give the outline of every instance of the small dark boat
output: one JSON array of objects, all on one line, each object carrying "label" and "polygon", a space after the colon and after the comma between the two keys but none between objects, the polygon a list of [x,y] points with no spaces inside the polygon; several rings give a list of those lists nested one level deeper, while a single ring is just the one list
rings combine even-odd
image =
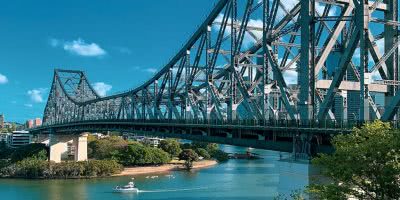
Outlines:
[{"label": "small dark boat", "polygon": [[246,152],[247,153],[234,153],[229,155],[229,158],[234,159],[246,159],[250,160],[259,159],[263,159],[258,155],[260,154],[253,153],[251,152],[252,148],[248,148]]}]

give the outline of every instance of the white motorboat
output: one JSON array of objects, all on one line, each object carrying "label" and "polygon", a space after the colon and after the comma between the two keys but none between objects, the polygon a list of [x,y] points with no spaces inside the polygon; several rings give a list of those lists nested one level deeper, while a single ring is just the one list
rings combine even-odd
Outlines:
[{"label": "white motorboat", "polygon": [[127,185],[123,186],[116,186],[113,190],[114,192],[125,193],[135,193],[139,192],[139,189],[135,187],[135,186],[134,182],[129,182]]}]

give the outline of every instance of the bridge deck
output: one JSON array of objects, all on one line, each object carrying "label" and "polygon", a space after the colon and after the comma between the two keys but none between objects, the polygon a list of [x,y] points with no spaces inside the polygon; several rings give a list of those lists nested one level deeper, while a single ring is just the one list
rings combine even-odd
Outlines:
[{"label": "bridge deck", "polygon": [[272,122],[268,121],[246,120],[235,121],[230,123],[223,121],[211,121],[189,120],[100,120],[98,121],[89,121],[73,122],[35,128],[30,130],[32,134],[79,134],[83,132],[98,132],[117,131],[127,133],[144,134],[165,137],[170,137],[234,145],[251,147],[288,152],[292,152],[297,139],[298,140],[311,140],[314,136],[319,138],[318,152],[329,152],[331,149],[329,141],[332,135],[342,133],[349,133],[355,124],[349,123],[323,122],[325,123],[301,123],[298,121],[276,121]]}]

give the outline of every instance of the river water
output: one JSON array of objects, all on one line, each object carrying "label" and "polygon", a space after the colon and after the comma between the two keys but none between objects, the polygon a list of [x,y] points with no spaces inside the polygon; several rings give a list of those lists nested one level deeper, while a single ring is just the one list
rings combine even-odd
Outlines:
[{"label": "river water", "polygon": [[[178,171],[165,174],[158,174],[157,178],[151,178],[147,175],[134,177],[138,188],[142,191],[137,194],[124,194],[112,193],[112,188],[117,185],[123,185],[130,181],[131,177],[122,177],[91,179],[73,180],[33,180],[11,179],[0,179],[0,199],[11,200],[18,199],[41,200],[59,200],[63,199],[80,200],[90,199],[101,200],[121,199],[126,200],[130,199],[141,200],[147,199],[152,200],[162,200],[167,199],[184,200],[188,199],[193,200],[206,200],[210,199],[221,200],[226,199],[239,200],[265,200],[272,199],[279,194],[288,194],[297,189],[303,189],[309,182],[309,166],[307,163],[283,161],[279,159],[289,156],[288,154],[264,150],[254,149],[253,152],[261,155],[264,159],[256,160],[233,160],[205,169],[190,172]],[[228,152],[244,152],[245,148],[224,145],[220,145],[222,149]]]}]

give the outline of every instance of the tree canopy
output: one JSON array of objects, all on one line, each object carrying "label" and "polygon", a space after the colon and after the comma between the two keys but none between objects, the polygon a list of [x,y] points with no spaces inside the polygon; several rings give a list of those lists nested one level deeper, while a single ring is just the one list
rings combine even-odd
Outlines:
[{"label": "tree canopy", "polygon": [[193,162],[199,160],[198,155],[194,150],[190,149],[184,149],[179,155],[179,160],[185,160],[185,166],[188,170],[192,168],[193,164]]},{"label": "tree canopy", "polygon": [[177,140],[173,139],[165,139],[160,142],[160,146],[159,147],[163,150],[171,155],[171,157],[177,156],[181,153],[182,149],[181,150],[180,144]]},{"label": "tree canopy", "polygon": [[135,166],[156,165],[165,164],[169,162],[170,160],[170,155],[162,150],[157,148],[149,147],[136,143],[137,144],[132,144],[125,147],[121,150],[120,150],[118,158],[119,162],[126,166]]},{"label": "tree canopy", "polygon": [[309,186],[309,191],[314,194],[320,199],[346,199],[349,197],[355,197],[359,199],[400,199],[400,181],[399,177],[400,173],[400,131],[391,128],[389,123],[384,123],[380,121],[366,124],[360,128],[354,128],[353,133],[334,136],[332,143],[336,151],[332,154],[322,154],[318,157],[313,159],[313,163],[321,167],[322,174],[329,178],[331,182],[324,184],[314,184]]},{"label": "tree canopy", "polygon": [[101,160],[104,159],[110,159],[117,154],[120,149],[122,149],[128,145],[128,142],[119,137],[115,136],[111,136],[106,138],[100,139],[95,139],[91,138],[89,143],[88,144],[89,157]]}]

